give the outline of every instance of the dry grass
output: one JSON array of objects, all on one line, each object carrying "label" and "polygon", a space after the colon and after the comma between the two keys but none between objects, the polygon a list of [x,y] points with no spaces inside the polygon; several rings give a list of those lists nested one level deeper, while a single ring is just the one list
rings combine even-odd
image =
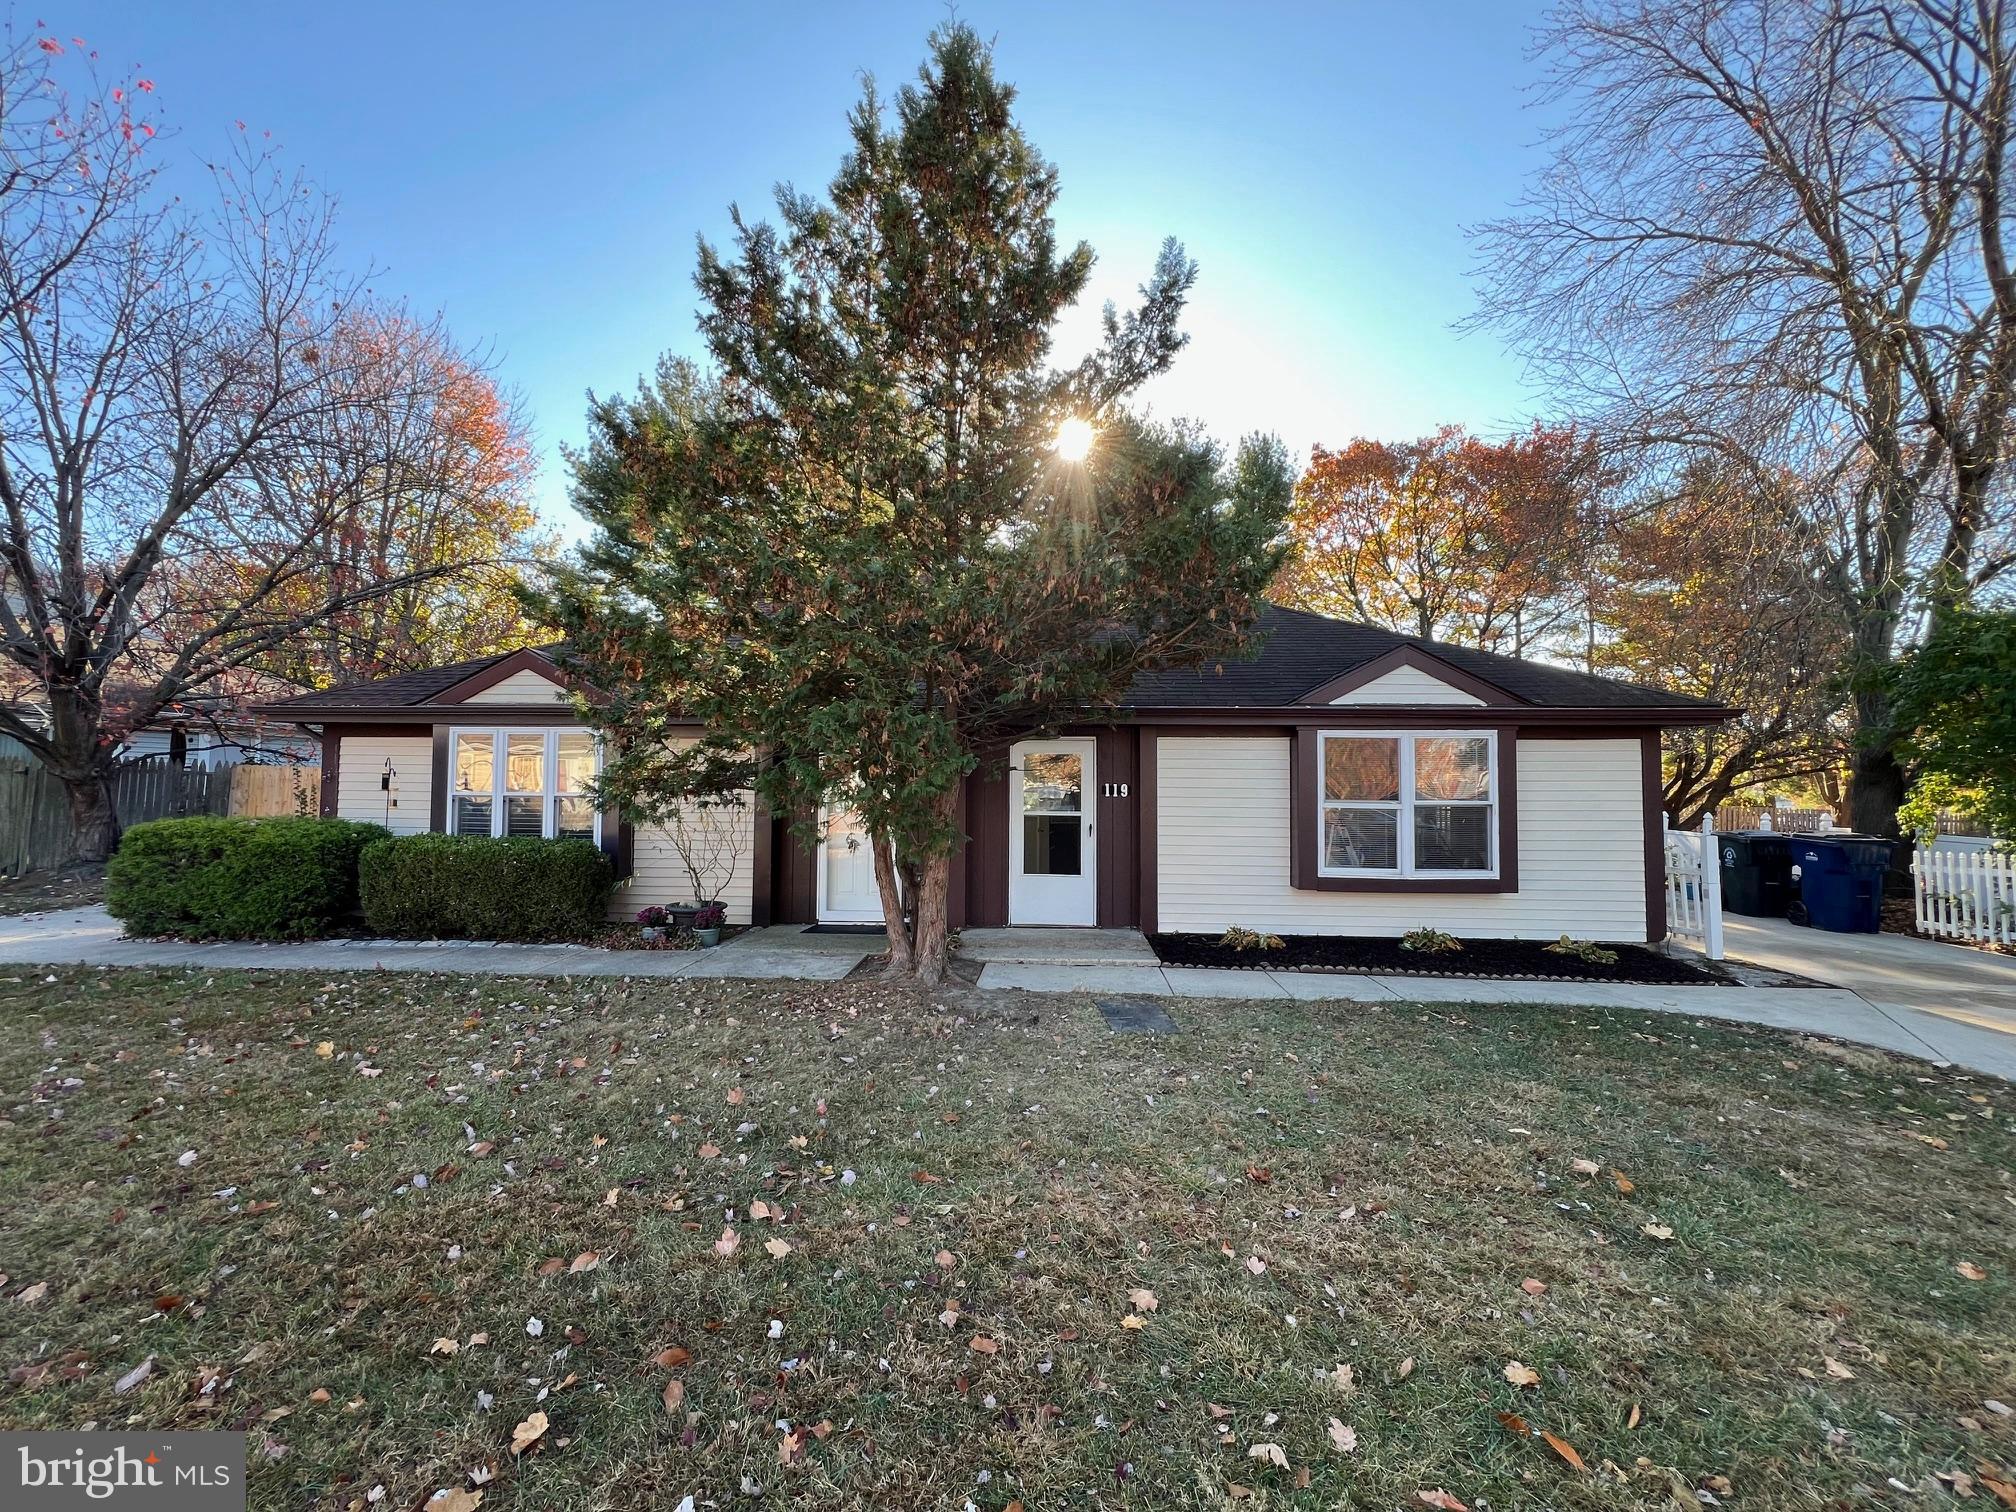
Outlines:
[{"label": "dry grass", "polygon": [[[406,1508],[494,1463],[486,1510],[775,1503],[830,1506],[1396,1507],[1440,1487],[1476,1507],[1701,1507],[1699,1491],[1750,1508],[1938,1504],[1953,1474],[2010,1461],[2015,1421],[1983,1403],[2016,1400],[2016,1101],[2007,1085],[1771,1034],[1621,1013],[1332,1004],[1179,1003],[1176,1038],[1113,1037],[1084,999],[835,986],[83,971],[0,982],[0,1271],[0,1423],[248,1427],[254,1436],[253,1505]],[[513,1459],[512,1428],[540,1409],[551,1423],[537,1449]],[[1560,1437],[1590,1468],[1581,1473],[1501,1412]],[[122,1396],[113,1383],[151,1355],[152,1376]],[[540,1273],[592,1250],[593,1269]]]}]

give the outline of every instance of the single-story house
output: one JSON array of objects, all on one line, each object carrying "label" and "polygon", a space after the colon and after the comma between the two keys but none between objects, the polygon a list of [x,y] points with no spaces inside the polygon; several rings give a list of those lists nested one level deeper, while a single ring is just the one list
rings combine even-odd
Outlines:
[{"label": "single-story house", "polygon": [[[950,905],[953,927],[1022,924],[1216,933],[1234,925],[1277,932],[1396,936],[1426,926],[1461,936],[1656,941],[1665,936],[1660,730],[1721,722],[1738,711],[1680,694],[1268,605],[1255,658],[1141,676],[1116,707],[987,753],[961,792],[962,853],[955,861]],[[618,824],[584,799],[597,744],[573,713],[564,672],[536,648],[288,699],[259,710],[320,729],[324,812],[411,831],[588,836],[610,852],[625,883],[613,911],[684,900],[690,889],[665,833]],[[867,850],[846,813],[816,815],[813,833],[751,804],[746,861],[725,894],[731,923],[876,922],[882,917]]]}]

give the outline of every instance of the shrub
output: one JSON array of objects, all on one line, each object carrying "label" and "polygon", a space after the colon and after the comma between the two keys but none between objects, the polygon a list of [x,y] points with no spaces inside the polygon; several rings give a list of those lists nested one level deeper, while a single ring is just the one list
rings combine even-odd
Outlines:
[{"label": "shrub", "polygon": [[580,939],[601,931],[614,874],[608,858],[589,841],[474,837],[425,834],[379,840],[364,851],[360,868],[360,890],[366,924],[380,935],[409,938],[466,938],[506,940]]},{"label": "shrub", "polygon": [[1242,952],[1246,950],[1271,951],[1285,948],[1285,943],[1279,936],[1235,925],[1227,928],[1218,943],[1223,946]]},{"label": "shrub", "polygon": [[1577,941],[1564,932],[1557,941],[1542,948],[1548,952],[1574,957],[1587,964],[1604,965],[1613,965],[1620,959],[1617,952],[1590,941]]},{"label": "shrub", "polygon": [[382,826],[334,819],[306,818],[245,819],[200,817],[150,821],[127,830],[107,872],[107,907],[134,935],[174,934],[188,937],[285,940],[323,936],[348,923],[357,912],[359,855],[366,846],[387,836]]},{"label": "shrub", "polygon": [[1447,932],[1423,926],[1411,931],[1401,937],[1399,943],[1400,949],[1425,954],[1461,953],[1463,946],[1459,940]]},{"label": "shrub", "polygon": [[641,926],[662,928],[670,921],[669,911],[661,905],[650,905],[636,912],[635,922]]}]

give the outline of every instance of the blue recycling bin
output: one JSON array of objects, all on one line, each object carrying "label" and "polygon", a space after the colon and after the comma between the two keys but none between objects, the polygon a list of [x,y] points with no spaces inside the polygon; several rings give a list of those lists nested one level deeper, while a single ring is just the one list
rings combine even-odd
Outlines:
[{"label": "blue recycling bin", "polygon": [[1844,834],[1797,837],[1791,848],[1798,880],[1799,903],[1791,912],[1793,921],[1836,932],[1880,933],[1884,877],[1891,861],[1895,842],[1877,837]]}]

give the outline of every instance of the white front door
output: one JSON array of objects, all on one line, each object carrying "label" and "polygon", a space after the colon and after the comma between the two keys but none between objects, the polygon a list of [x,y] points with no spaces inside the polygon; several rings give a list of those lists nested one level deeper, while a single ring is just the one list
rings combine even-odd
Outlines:
[{"label": "white front door", "polygon": [[1095,926],[1097,921],[1094,816],[1096,742],[1089,738],[1019,742],[1011,748],[1008,790],[1010,845],[1009,923],[1016,925]]},{"label": "white front door", "polygon": [[850,811],[821,810],[816,860],[816,918],[821,923],[881,923],[884,919],[869,840],[857,816]]}]

